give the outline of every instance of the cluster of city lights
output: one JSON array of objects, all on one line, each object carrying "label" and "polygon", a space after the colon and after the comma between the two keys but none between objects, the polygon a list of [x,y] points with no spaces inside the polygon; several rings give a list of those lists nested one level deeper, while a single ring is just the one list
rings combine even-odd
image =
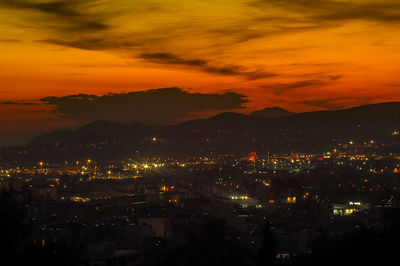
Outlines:
[{"label": "cluster of city lights", "polygon": [[240,200],[238,199],[247,200],[248,198],[248,196],[246,195],[242,196],[232,196],[231,199],[234,200]]}]

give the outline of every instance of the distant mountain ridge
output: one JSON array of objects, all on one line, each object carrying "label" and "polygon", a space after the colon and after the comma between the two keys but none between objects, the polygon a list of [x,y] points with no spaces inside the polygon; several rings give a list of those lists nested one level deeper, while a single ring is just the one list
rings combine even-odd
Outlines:
[{"label": "distant mountain ridge", "polygon": [[296,113],[294,113],[279,107],[268,107],[261,110],[252,112],[251,114],[252,116],[263,117],[282,117],[291,115]]},{"label": "distant mountain ridge", "polygon": [[308,112],[276,117],[266,117],[234,113],[222,113],[206,119],[197,119],[174,125],[163,126],[139,124],[127,124],[105,121],[96,121],[74,130],[55,131],[36,137],[28,145],[21,147],[34,157],[38,150],[52,158],[61,158],[65,159],[89,156],[107,159],[122,158],[147,154],[216,154],[245,154],[252,150],[263,154],[267,149],[278,152],[305,151],[303,152],[325,151],[342,143],[347,143],[351,140],[366,141],[373,140],[388,143],[385,148],[396,145],[397,141],[392,134],[395,130],[400,130],[400,102],[386,103],[362,106],[341,110]]}]

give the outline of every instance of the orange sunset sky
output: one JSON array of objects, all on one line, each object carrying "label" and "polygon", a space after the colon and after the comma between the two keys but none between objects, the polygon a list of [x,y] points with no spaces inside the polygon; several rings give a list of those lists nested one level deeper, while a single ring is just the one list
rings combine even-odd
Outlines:
[{"label": "orange sunset sky", "polygon": [[[400,0],[201,0],[195,1],[161,0],[0,0],[0,145],[22,144],[38,134],[56,129],[73,128],[98,118],[130,123],[142,122],[171,124],[189,119],[207,116],[224,111],[233,111],[247,113],[267,107],[278,106],[296,112],[345,108],[365,104],[400,100]],[[175,113],[160,120],[153,118],[171,106],[177,106]],[[128,119],[121,113],[142,112],[151,113],[148,117],[133,115]],[[98,111],[90,113],[94,102],[97,108],[103,109],[107,114]],[[181,88],[158,91],[154,89],[171,87]],[[142,92],[152,89],[151,93]],[[91,114],[78,116],[87,112]]]}]

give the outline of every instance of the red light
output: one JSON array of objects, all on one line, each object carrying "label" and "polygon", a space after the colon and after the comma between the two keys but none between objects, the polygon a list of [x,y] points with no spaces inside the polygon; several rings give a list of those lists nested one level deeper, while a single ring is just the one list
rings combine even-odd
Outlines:
[{"label": "red light", "polygon": [[321,157],[320,159],[319,157],[319,161],[323,161],[325,159]]},{"label": "red light", "polygon": [[310,161],[310,157],[309,159],[307,156],[306,161]]},{"label": "red light", "polygon": [[258,159],[258,155],[254,152],[250,153],[248,156],[248,160],[253,163],[255,163]]}]

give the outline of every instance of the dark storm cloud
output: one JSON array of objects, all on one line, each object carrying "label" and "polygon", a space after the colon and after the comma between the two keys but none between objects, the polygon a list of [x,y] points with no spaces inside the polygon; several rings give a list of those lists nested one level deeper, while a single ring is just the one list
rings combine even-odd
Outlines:
[{"label": "dark storm cloud", "polygon": [[277,74],[260,70],[250,71],[246,70],[243,66],[234,65],[214,66],[210,64],[207,60],[201,59],[184,59],[177,55],[170,53],[144,53],[140,55],[140,58],[147,60],[151,62],[160,64],[181,65],[195,67],[205,72],[221,75],[243,76],[251,80],[273,77],[277,75]]},{"label": "dark storm cloud", "polygon": [[244,104],[248,102],[245,95],[232,92],[227,92],[220,94],[190,93],[179,88],[163,88],[157,89],[116,94],[112,93],[101,96],[82,94],[57,97],[47,97],[40,100],[45,104],[55,106],[55,111],[64,117],[76,120],[84,120],[88,121],[99,120],[108,120],[128,123],[139,122],[151,124],[169,124],[186,118],[190,118],[190,113],[211,110],[227,110],[239,108],[245,108]]},{"label": "dark storm cloud", "polygon": [[275,95],[280,95],[286,93],[295,89],[308,87],[315,86],[322,86],[327,84],[327,82],[320,80],[302,80],[294,82],[290,83],[272,84],[267,85],[263,85],[262,88],[269,89],[273,91]]}]

